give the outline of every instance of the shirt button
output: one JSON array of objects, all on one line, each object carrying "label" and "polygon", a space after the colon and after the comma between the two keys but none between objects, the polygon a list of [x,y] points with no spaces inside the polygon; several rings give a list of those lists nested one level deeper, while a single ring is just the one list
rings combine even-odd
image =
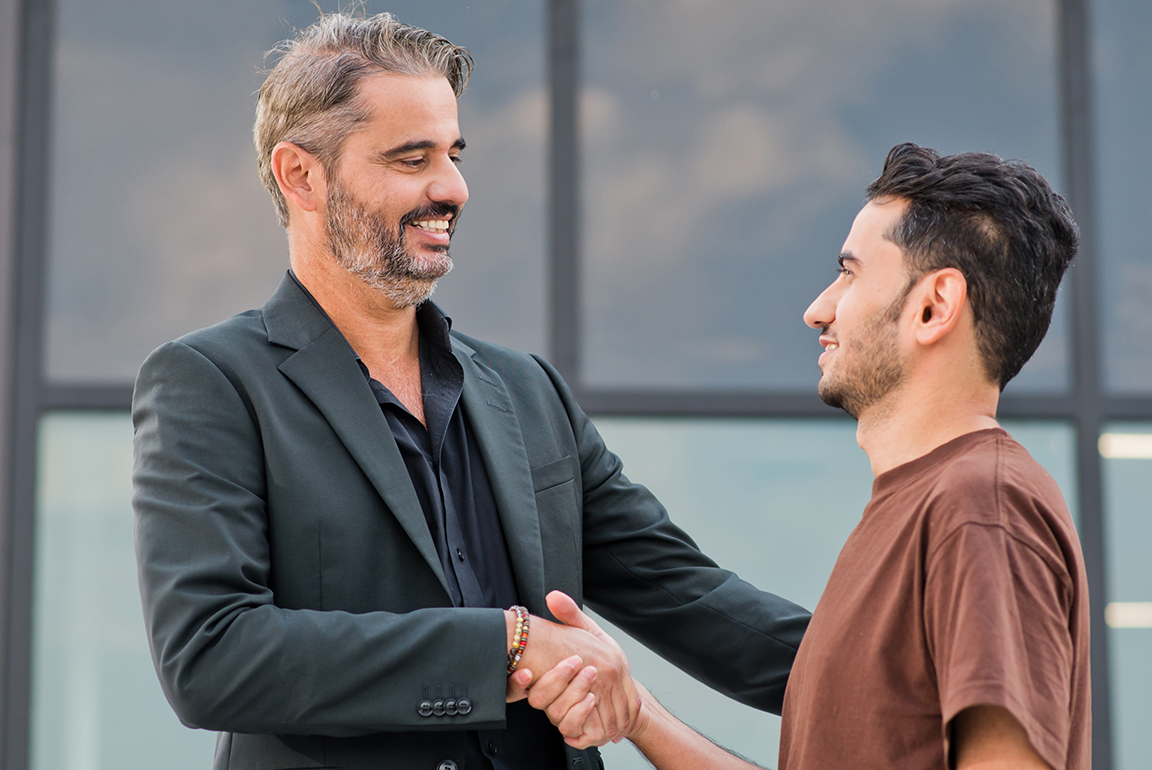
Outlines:
[{"label": "shirt button", "polygon": [[458,556],[458,560],[462,563],[465,559],[462,549],[458,548],[456,550],[456,555]]},{"label": "shirt button", "polygon": [[444,760],[437,766],[437,770],[458,770],[458,766],[454,761],[450,760]]},{"label": "shirt button", "polygon": [[489,741],[487,746],[489,753],[493,755],[497,753],[497,747],[493,742]]}]

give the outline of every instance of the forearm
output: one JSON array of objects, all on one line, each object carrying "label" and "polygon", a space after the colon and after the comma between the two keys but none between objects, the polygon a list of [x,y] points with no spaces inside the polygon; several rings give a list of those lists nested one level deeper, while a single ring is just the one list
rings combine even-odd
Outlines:
[{"label": "forearm", "polygon": [[[164,691],[184,723],[202,728],[238,732],[348,736],[395,730],[443,729],[451,725],[466,729],[484,729],[501,726],[504,718],[504,669],[503,630],[498,611],[446,608],[395,614],[379,612],[362,614],[284,609],[268,605],[248,609],[221,623],[190,624],[150,621],[153,647]],[[418,711],[419,701],[467,697],[472,705],[467,714],[425,716]]]},{"label": "forearm", "polygon": [[697,770],[704,767],[713,770],[751,770],[762,766],[750,763],[712,742],[678,719],[667,710],[648,692],[641,687],[642,702],[641,715],[636,729],[629,738],[657,770]]}]

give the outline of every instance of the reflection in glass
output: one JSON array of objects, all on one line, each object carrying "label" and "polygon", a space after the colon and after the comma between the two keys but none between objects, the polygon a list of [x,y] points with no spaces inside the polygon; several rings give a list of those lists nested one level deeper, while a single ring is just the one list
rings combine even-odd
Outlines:
[{"label": "reflection in glass", "polygon": [[1099,224],[1096,230],[1100,255],[1101,302],[1103,381],[1108,390],[1121,393],[1149,393],[1152,389],[1152,252],[1149,248],[1147,223],[1152,219],[1152,199],[1147,182],[1152,176],[1152,150],[1147,143],[1148,126],[1152,119],[1152,46],[1148,45],[1147,29],[1152,28],[1152,4],[1125,0],[1093,0],[1090,4],[1094,57],[1094,168],[1098,174],[1095,186]]},{"label": "reflection in glass", "polygon": [[[867,457],[855,443],[855,423],[847,419],[813,420],[735,419],[650,419],[600,418],[595,421],[608,446],[623,459],[627,477],[650,488],[667,507],[673,520],[694,538],[704,552],[751,583],[810,608],[815,606],[842,545],[857,522],[869,498],[873,479]],[[635,675],[681,718],[718,742],[765,765],[776,766],[780,719],[743,706],[714,693],[613,628],[628,655]],[[1005,422],[1004,427],[1052,474],[1070,502],[1075,500],[1074,432],[1067,424],[1043,422]],[[617,770],[643,770],[649,766],[634,749],[610,745],[604,748],[607,765]]]},{"label": "reflection in glass", "polygon": [[[57,24],[53,63],[48,244],[47,375],[55,381],[131,382],[144,356],[160,343],[265,302],[287,268],[287,249],[268,195],[259,182],[250,136],[263,53],[317,16],[308,0],[242,3],[213,0],[195,3],[146,0],[61,0],[54,9]],[[462,330],[520,348],[543,349],[544,155],[546,98],[543,85],[542,0],[499,0],[466,6],[446,0],[363,3],[369,13],[388,9],[404,21],[434,29],[471,48],[479,64],[469,92],[460,100],[462,130],[469,144],[464,170],[473,192],[453,247],[457,273],[445,279],[437,298]]]},{"label": "reflection in glass", "polygon": [[[1101,442],[1104,482],[1107,605],[1108,637],[1113,739],[1113,767],[1117,770],[1142,770],[1152,755],[1152,736],[1147,728],[1152,719],[1152,618],[1152,562],[1147,557],[1152,540],[1152,519],[1147,502],[1152,498],[1152,454],[1125,451],[1146,443],[1152,432],[1152,424],[1127,423],[1108,426],[1109,441]],[[1133,438],[1116,440],[1124,435]]]},{"label": "reflection in glass", "polygon": [[131,505],[132,426],[127,414],[56,413],[46,416],[40,425],[35,551],[30,769],[35,770],[185,770],[201,770],[211,765],[216,734],[184,728],[163,697],[147,645],[136,578]]},{"label": "reflection in glass", "polygon": [[[1027,160],[1060,187],[1054,2],[1042,0],[996,2],[892,0],[881,3],[833,0],[765,4],[751,0],[721,3],[675,2],[656,7],[642,0],[589,0],[584,7],[582,122],[583,138],[583,246],[586,280],[584,364],[590,384],[608,387],[802,389],[814,387],[819,346],[800,320],[805,307],[835,275],[835,256],[889,147],[912,140],[948,153],[980,149]],[[1068,387],[1063,311],[1050,338],[1014,386],[1018,390],[1059,391]]]}]

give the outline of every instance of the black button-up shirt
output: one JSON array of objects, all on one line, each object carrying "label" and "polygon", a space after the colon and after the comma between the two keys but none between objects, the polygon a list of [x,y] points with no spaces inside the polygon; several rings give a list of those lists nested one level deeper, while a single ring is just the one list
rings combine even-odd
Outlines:
[{"label": "black button-up shirt", "polygon": [[[387,388],[373,378],[361,360],[359,365],[388,422],[424,512],[455,606],[506,608],[519,603],[512,566],[490,481],[462,405],[463,369],[452,353],[449,334],[450,321],[433,303],[424,303],[417,311],[421,381],[425,426],[420,423]],[[559,734],[542,713],[522,701],[508,706],[506,730],[469,732],[467,770],[539,770],[563,767],[564,761]]]}]

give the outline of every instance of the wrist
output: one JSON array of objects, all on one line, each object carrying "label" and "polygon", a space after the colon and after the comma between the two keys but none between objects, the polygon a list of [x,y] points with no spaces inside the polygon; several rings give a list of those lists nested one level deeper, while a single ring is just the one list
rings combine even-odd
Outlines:
[{"label": "wrist", "polygon": [[530,621],[531,617],[527,609],[515,604],[508,612],[512,613],[515,618],[512,630],[512,636],[508,651],[507,673],[511,675],[518,667],[527,648],[530,632]]},{"label": "wrist", "polygon": [[673,718],[669,712],[638,682],[633,680],[640,699],[640,708],[626,735],[628,739],[639,747],[643,747],[647,741],[656,740],[661,732],[661,726]]},{"label": "wrist", "polygon": [[516,622],[516,615],[514,611],[507,609],[503,610],[506,626],[506,641],[504,647],[505,651],[510,648],[514,637]]}]

